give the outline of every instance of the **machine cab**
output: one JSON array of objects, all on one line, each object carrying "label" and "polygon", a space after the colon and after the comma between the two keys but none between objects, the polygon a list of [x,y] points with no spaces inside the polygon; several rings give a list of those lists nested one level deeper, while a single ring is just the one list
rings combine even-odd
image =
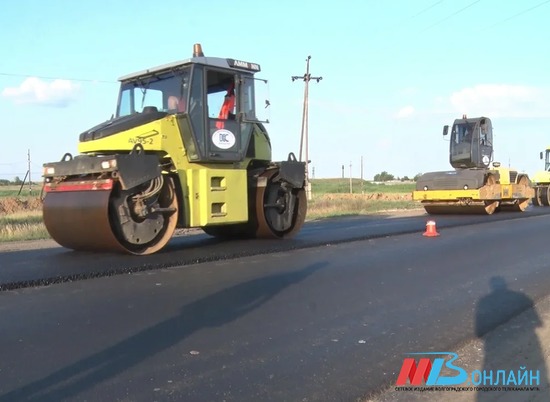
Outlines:
[{"label": "machine cab", "polygon": [[[269,120],[259,118],[256,113],[256,87],[260,84],[267,87],[267,81],[254,78],[254,74],[261,70],[258,64],[231,59],[211,57],[205,58],[200,47],[194,51],[193,58],[182,62],[156,68],[121,79],[122,82],[117,111],[117,118],[135,114],[156,116],[159,112],[164,116],[170,114],[175,115],[190,162],[234,162],[244,160],[255,125]],[[258,95],[263,95],[268,92],[259,90]],[[265,98],[263,102],[266,106],[270,103]]]},{"label": "machine cab", "polygon": [[545,161],[545,166],[544,170],[546,171],[550,171],[550,149],[546,149],[544,153],[542,152],[540,152],[540,157],[541,161],[543,158]]},{"label": "machine cab", "polygon": [[[485,117],[467,119],[464,115],[463,118],[455,120],[451,130],[450,147],[450,163],[455,169],[466,168],[488,168],[493,158],[493,150],[492,125],[490,119]],[[444,135],[448,130],[448,126],[445,126]]]}]

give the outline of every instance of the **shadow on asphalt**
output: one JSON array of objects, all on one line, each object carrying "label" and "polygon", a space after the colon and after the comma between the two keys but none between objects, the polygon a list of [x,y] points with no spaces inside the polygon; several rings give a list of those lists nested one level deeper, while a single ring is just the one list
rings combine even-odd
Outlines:
[{"label": "shadow on asphalt", "polygon": [[[524,293],[511,290],[503,277],[495,276],[490,279],[491,292],[479,300],[476,307],[475,324],[476,337],[483,338],[484,344],[484,355],[481,373],[491,374],[491,383],[484,383],[484,378],[479,386],[491,387],[497,383],[501,386],[528,386],[535,385],[530,382],[528,375],[526,383],[519,383],[518,372],[527,372],[539,370],[540,389],[548,393],[547,372],[544,354],[535,329],[544,326],[534,306],[533,300]],[[502,360],[503,345],[515,345],[518,341],[514,332],[500,331],[501,336],[482,337],[488,333],[521,313],[526,315],[524,322],[528,324],[522,328],[527,337],[521,340],[528,349],[529,358],[520,355],[515,359],[513,367],[503,367],[494,363]],[[494,401],[494,396],[489,392],[476,392],[476,402]],[[498,372],[505,370],[507,383],[502,384],[502,378],[498,379]],[[515,374],[513,378],[508,377],[511,373]],[[549,393],[546,400],[550,400]],[[538,390],[537,397],[541,396]]]},{"label": "shadow on asphalt", "polygon": [[212,294],[182,307],[179,315],[158,323],[106,349],[82,359],[43,378],[0,396],[0,402],[11,402],[16,400],[35,401],[58,401],[73,397],[143,362],[149,358],[175,345],[192,334],[204,328],[220,327],[241,317],[260,307],[287,287],[300,282],[328,264],[325,262],[309,265],[302,269],[286,273],[276,274],[248,281]]}]

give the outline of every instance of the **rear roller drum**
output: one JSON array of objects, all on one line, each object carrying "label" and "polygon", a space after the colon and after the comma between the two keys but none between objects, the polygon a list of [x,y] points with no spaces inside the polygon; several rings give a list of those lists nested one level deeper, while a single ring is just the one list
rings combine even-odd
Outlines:
[{"label": "rear roller drum", "polygon": [[278,170],[270,170],[261,174],[258,180],[259,185],[251,190],[249,194],[249,204],[250,210],[248,223],[211,226],[202,228],[205,233],[212,236],[224,239],[255,238],[288,238],[294,236],[301,228],[305,220],[307,208],[307,201],[304,188],[295,189],[283,181],[273,181]]},{"label": "rear roller drum", "polygon": [[265,178],[266,182],[265,187],[257,187],[256,198],[256,203],[255,207],[257,224],[256,237],[265,238],[288,238],[294,236],[301,228],[305,220],[307,208],[307,200],[304,188],[293,188],[284,181],[274,181],[277,171],[267,171],[260,178]]}]

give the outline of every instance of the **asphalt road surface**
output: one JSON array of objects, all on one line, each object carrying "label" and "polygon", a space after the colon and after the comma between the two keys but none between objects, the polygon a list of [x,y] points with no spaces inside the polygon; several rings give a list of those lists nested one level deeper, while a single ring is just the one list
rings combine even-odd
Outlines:
[{"label": "asphalt road surface", "polygon": [[[0,293],[0,402],[21,400],[38,401],[84,400],[100,401],[353,401],[394,385],[405,353],[429,351],[452,351],[470,339],[482,335],[528,308],[529,304],[547,295],[550,284],[548,233],[550,217],[542,207],[523,214],[500,214],[492,216],[437,217],[439,237],[428,238],[421,236],[427,217],[380,219],[357,218],[308,224],[296,239],[288,242],[218,242],[205,236],[175,239],[165,252],[149,258],[76,253],[60,248],[0,254],[0,282],[5,290]],[[491,278],[495,278],[526,296],[523,300],[489,299]],[[478,306],[482,298],[484,315],[480,323]]]}]

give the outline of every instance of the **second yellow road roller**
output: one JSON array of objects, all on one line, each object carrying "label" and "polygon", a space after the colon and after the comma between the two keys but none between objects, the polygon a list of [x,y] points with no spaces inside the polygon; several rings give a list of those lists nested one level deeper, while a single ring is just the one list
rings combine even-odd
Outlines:
[{"label": "second yellow road roller", "polygon": [[547,147],[544,152],[540,152],[540,159],[544,161],[544,170],[539,171],[535,172],[532,180],[534,185],[535,193],[532,201],[534,206],[550,206],[550,147]]},{"label": "second yellow road roller", "polygon": [[[529,204],[534,192],[528,175],[509,168],[504,168],[497,162],[493,162],[493,132],[491,120],[486,117],[469,118],[465,115],[460,119],[456,119],[452,126],[450,135],[449,160],[454,170],[427,173],[420,176],[416,183],[416,188],[413,192],[413,199],[421,202],[425,210],[430,214],[492,214],[496,211],[503,210],[524,211]],[[445,125],[443,129],[443,135],[448,136],[449,126]]]},{"label": "second yellow road roller", "polygon": [[112,118],[80,134],[77,155],[65,154],[60,161],[43,164],[44,185],[43,216],[45,225],[52,238],[61,245],[69,249],[147,255],[160,251],[167,243],[177,228],[202,228],[207,234],[218,237],[268,238],[286,238],[295,235],[303,225],[307,208],[305,192],[305,162],[299,162],[291,152],[286,161],[273,162],[269,135],[258,112],[268,107],[269,102],[257,96],[257,87],[268,82],[255,76],[260,70],[260,64],[237,59],[205,56],[201,44],[194,44],[192,58],[134,73],[120,78],[120,87],[116,112]]}]

